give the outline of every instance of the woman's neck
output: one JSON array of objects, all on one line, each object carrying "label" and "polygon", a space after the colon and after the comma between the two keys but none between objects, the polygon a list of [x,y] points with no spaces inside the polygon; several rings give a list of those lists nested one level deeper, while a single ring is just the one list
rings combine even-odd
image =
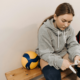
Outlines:
[{"label": "woman's neck", "polygon": [[57,28],[56,26],[56,22],[53,22],[54,27]]},{"label": "woman's neck", "polygon": [[56,22],[53,22],[54,27],[61,31],[63,30],[61,30],[57,27]]}]

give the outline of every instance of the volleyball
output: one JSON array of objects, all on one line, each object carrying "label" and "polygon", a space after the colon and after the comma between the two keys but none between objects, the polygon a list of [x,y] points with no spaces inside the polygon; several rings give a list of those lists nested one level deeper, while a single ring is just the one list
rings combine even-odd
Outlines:
[{"label": "volleyball", "polygon": [[22,57],[21,62],[24,68],[31,69],[32,69],[36,68],[39,62],[39,58],[37,54],[36,53],[32,51],[27,51],[29,52],[25,52]]}]

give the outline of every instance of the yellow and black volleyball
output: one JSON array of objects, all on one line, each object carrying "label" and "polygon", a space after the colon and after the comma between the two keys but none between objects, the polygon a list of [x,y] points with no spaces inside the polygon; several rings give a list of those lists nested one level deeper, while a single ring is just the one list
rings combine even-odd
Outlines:
[{"label": "yellow and black volleyball", "polygon": [[36,66],[37,68],[37,66],[39,62],[39,57],[38,56],[35,52],[31,51],[27,51],[29,52],[25,52],[22,57],[21,62],[24,68],[30,69],[34,69]]}]

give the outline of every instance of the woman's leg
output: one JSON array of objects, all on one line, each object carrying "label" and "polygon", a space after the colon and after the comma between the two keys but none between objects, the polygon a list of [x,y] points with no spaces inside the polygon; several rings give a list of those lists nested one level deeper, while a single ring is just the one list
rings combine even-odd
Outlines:
[{"label": "woman's leg", "polygon": [[71,63],[74,64],[74,62],[71,62],[69,58],[69,54],[67,52],[62,58],[67,60]]},{"label": "woman's leg", "polygon": [[61,75],[60,70],[55,69],[53,66],[46,65],[48,66],[45,66],[42,70],[43,73],[45,78],[47,79],[45,80],[61,80]]}]

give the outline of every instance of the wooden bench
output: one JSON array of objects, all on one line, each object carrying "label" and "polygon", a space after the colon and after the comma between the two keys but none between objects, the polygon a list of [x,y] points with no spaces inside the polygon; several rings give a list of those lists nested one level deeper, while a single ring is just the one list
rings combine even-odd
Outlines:
[{"label": "wooden bench", "polygon": [[[34,69],[30,70],[26,69],[23,67],[17,69],[16,70],[10,71],[6,73],[5,74],[5,75],[7,79],[8,80],[29,80],[41,75],[42,75],[42,73],[41,69],[37,67]],[[72,73],[73,72],[69,69],[67,69],[64,71],[61,70],[61,79],[62,79]],[[34,80],[46,80],[44,77],[44,75],[42,78],[36,79]]]}]

